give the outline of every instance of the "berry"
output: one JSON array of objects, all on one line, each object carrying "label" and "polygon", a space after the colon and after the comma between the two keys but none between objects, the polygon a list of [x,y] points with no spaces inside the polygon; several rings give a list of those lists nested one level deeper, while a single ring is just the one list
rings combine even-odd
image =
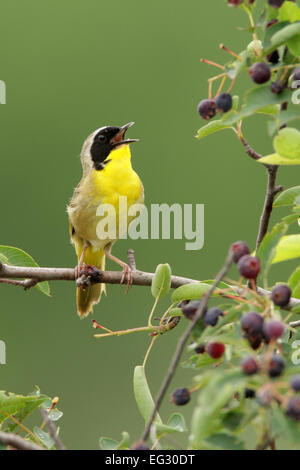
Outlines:
[{"label": "berry", "polygon": [[272,340],[276,340],[282,336],[284,332],[285,328],[284,324],[281,322],[274,320],[272,320],[267,323],[265,323],[263,327],[263,331],[264,337],[267,341],[268,342]]},{"label": "berry", "polygon": [[300,80],[300,67],[297,67],[294,71],[292,76],[293,78],[293,80]]},{"label": "berry", "polygon": [[262,63],[256,63],[249,69],[249,73],[252,80],[257,84],[261,84],[265,83],[269,80],[271,76],[271,72],[269,67],[266,63],[260,62]]},{"label": "berry", "polygon": [[223,111],[224,112],[228,112],[232,107],[232,96],[228,93],[221,93],[216,99],[216,104],[217,110]]},{"label": "berry", "polygon": [[134,443],[131,448],[133,450],[150,450],[150,449],[146,444],[144,441],[141,441]]},{"label": "berry", "polygon": [[259,403],[259,404],[265,407],[270,406],[271,403],[273,398],[271,391],[267,389],[261,389],[257,394],[257,399]]},{"label": "berry", "polygon": [[196,347],[194,351],[195,351],[195,353],[199,354],[203,354],[205,351],[205,347],[204,345],[200,345]]},{"label": "berry", "polygon": [[283,4],[285,0],[268,0],[268,4],[274,8],[280,8]]},{"label": "berry", "polygon": [[247,375],[252,375],[257,373],[258,371],[258,365],[256,361],[253,357],[247,357],[243,359],[242,364],[242,368],[243,372]]},{"label": "berry", "polygon": [[257,257],[253,257],[249,255],[243,255],[238,262],[238,267],[240,274],[244,277],[248,279],[255,279],[257,276],[260,270],[260,261]]},{"label": "berry", "polygon": [[261,334],[257,335],[245,335],[246,339],[249,341],[250,345],[253,350],[257,350],[261,345],[263,338]]},{"label": "berry", "polygon": [[171,402],[178,406],[181,406],[187,404],[190,400],[190,393],[188,389],[186,388],[178,388],[180,389],[176,389],[172,394],[171,398]]},{"label": "berry", "polygon": [[236,7],[242,3],[243,3],[243,0],[228,0],[228,4],[231,6],[235,6]]},{"label": "berry", "polygon": [[291,290],[287,285],[281,284],[283,285],[278,285],[273,288],[272,291],[271,295],[271,299],[277,306],[284,307],[289,303],[291,296]]},{"label": "berry", "polygon": [[279,80],[276,81],[271,83],[270,89],[272,93],[277,94],[281,94],[285,87],[285,85],[286,84]]},{"label": "berry", "polygon": [[244,393],[245,398],[253,398],[257,395],[256,394],[255,390],[247,388],[245,388]]},{"label": "berry", "polygon": [[243,242],[241,241],[237,241],[231,245],[231,249],[234,253],[234,262],[237,263],[242,256],[247,255],[250,253],[248,246]]},{"label": "berry", "polygon": [[216,307],[212,308],[211,308],[205,313],[204,318],[204,323],[207,325],[214,326],[217,324],[219,316],[224,316],[223,312],[218,308]]},{"label": "berry", "polygon": [[273,378],[281,375],[285,367],[285,364],[283,359],[281,356],[273,355],[270,361],[268,370],[269,376]]},{"label": "berry", "polygon": [[273,25],[274,24],[278,23],[278,19],[273,19],[271,20],[267,23],[266,28],[267,29]]},{"label": "berry", "polygon": [[292,377],[290,382],[291,388],[295,391],[300,391],[300,375],[296,375]]},{"label": "berry", "polygon": [[214,100],[206,99],[207,100],[202,100],[198,105],[198,109],[197,107],[198,112],[203,119],[208,120],[215,116],[216,112],[216,104]]},{"label": "berry", "polygon": [[300,421],[300,397],[296,396],[294,396],[289,400],[286,411],[286,415],[295,420]]},{"label": "berry", "polygon": [[262,335],[263,331],[263,329],[264,319],[256,312],[249,312],[242,317],[241,324],[242,329],[249,335],[251,336]]},{"label": "berry", "polygon": [[187,319],[192,320],[194,317],[200,306],[201,301],[194,300],[196,301],[191,301],[183,306],[182,308],[182,312]]},{"label": "berry", "polygon": [[266,56],[266,57],[268,61],[269,62],[273,64],[277,64],[279,61],[279,54],[277,50],[274,51]]},{"label": "berry", "polygon": [[210,342],[207,347],[207,352],[212,358],[217,359],[221,357],[224,353],[225,351],[225,347],[223,343],[211,342]]}]

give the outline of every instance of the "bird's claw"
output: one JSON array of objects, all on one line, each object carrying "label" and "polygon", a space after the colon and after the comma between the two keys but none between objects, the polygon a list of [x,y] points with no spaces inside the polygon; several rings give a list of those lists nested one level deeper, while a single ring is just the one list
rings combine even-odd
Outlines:
[{"label": "bird's claw", "polygon": [[75,268],[75,278],[81,282],[77,282],[77,286],[82,288],[84,289],[89,286],[97,282],[99,282],[99,277],[101,273],[101,272],[96,266],[88,265],[84,263],[81,265],[77,265]]},{"label": "bird's claw", "polygon": [[130,287],[133,281],[133,274],[132,269],[128,266],[130,265],[125,265],[123,268],[122,275],[121,279],[120,284],[124,284],[123,283],[127,277],[127,282],[126,293],[128,293]]}]

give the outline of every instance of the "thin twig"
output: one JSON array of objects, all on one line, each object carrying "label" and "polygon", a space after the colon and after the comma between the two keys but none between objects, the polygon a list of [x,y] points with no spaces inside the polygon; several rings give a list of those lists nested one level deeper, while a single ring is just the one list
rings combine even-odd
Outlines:
[{"label": "thin twig", "polygon": [[46,424],[50,436],[53,440],[55,444],[56,449],[59,450],[66,450],[64,444],[63,444],[58,436],[56,427],[53,422],[50,418],[48,413],[45,409],[40,409],[43,420]]},{"label": "thin twig", "polygon": [[223,268],[222,268],[208,292],[202,297],[200,305],[193,319],[188,326],[179,341],[168,371],[157,397],[155,403],[151,416],[141,438],[142,441],[146,441],[149,436],[154,419],[164,397],[168,387],[174,375],[186,343],[193,329],[205,310],[209,299],[219,282],[221,281],[228,271],[233,261],[234,253],[230,250]]},{"label": "thin twig", "polygon": [[3,445],[8,445],[16,449],[21,450],[44,450],[44,448],[28,440],[26,440],[19,436],[15,434],[11,433],[5,433],[7,432],[0,431],[0,443]]}]

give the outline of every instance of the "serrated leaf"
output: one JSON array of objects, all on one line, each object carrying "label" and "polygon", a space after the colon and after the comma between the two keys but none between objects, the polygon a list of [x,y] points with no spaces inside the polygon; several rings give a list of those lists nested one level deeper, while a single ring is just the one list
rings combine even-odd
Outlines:
[{"label": "serrated leaf", "polygon": [[294,205],[296,202],[299,197],[300,199],[300,186],[297,186],[290,188],[280,193],[279,195],[274,202],[273,207],[287,206]]},{"label": "serrated leaf", "polygon": [[[150,418],[154,408],[154,403],[148,384],[145,374],[144,367],[142,366],[136,366],[134,370],[134,393],[137,404],[140,412],[146,423],[148,422]],[[154,422],[157,424],[162,424],[162,420],[157,412]]]},{"label": "serrated leaf", "polygon": [[287,235],[282,237],[278,244],[276,249],[276,253],[272,263],[276,263],[300,257],[300,235]]},{"label": "serrated leaf", "polygon": [[[3,262],[7,264],[18,266],[35,267],[39,267],[38,265],[32,257],[21,249],[13,247],[0,245],[0,256],[7,258]],[[44,281],[45,282],[38,283],[36,286],[40,291],[50,297],[50,288],[48,282]]]},{"label": "serrated leaf", "polygon": [[288,224],[280,223],[274,226],[271,232],[267,233],[262,241],[258,250],[257,255],[261,262],[262,267],[261,272],[262,277],[265,283],[267,280],[267,275],[276,254],[276,248],[279,243],[281,238],[286,232],[288,228]]},{"label": "serrated leaf", "polygon": [[47,449],[51,449],[54,445],[54,442],[49,433],[42,430],[36,426],[33,429],[34,434],[36,435],[41,442]]},{"label": "serrated leaf", "polygon": [[[197,300],[201,298],[203,294],[209,291],[211,287],[210,285],[204,283],[198,282],[200,283],[194,283],[186,284],[175,289],[172,295],[172,301],[173,303],[177,303],[183,300]],[[216,289],[212,295],[216,297],[218,289]]]},{"label": "serrated leaf", "polygon": [[162,298],[166,296],[169,292],[171,285],[171,269],[168,263],[164,264],[159,264],[156,269],[154,276],[152,280],[151,289],[152,295],[156,298]]}]

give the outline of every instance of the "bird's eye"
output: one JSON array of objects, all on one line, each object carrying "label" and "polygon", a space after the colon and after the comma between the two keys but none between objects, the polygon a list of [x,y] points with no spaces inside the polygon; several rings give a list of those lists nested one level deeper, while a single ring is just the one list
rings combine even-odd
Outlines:
[{"label": "bird's eye", "polygon": [[101,133],[98,137],[98,140],[102,143],[106,141],[106,137],[102,134]]}]

